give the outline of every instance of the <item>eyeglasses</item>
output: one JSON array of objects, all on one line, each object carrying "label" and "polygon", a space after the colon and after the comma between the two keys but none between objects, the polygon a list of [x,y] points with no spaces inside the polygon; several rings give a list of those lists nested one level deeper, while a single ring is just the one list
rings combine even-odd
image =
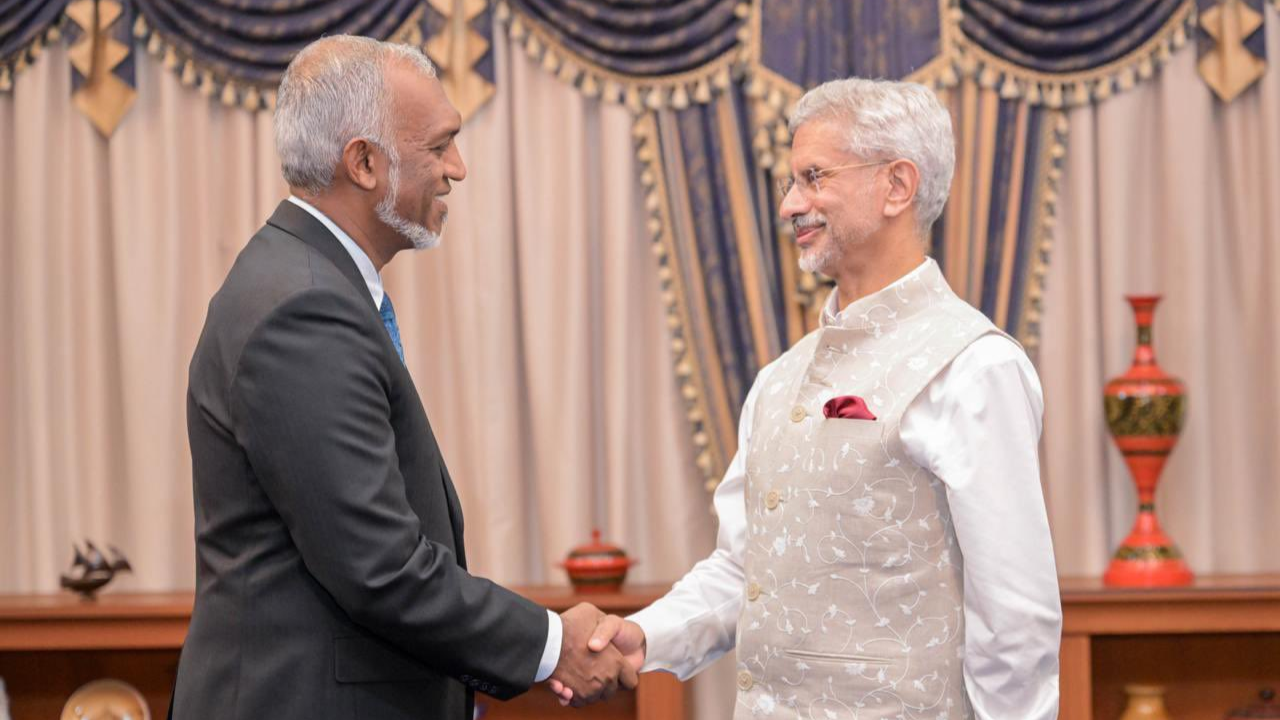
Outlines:
[{"label": "eyeglasses", "polygon": [[799,185],[799,189],[802,194],[809,195],[821,191],[821,180],[844,170],[862,168],[889,163],[889,159],[871,162],[845,165],[826,168],[810,168],[802,172],[798,177],[789,175],[777,180],[777,187],[780,197],[785,198],[794,186]]}]

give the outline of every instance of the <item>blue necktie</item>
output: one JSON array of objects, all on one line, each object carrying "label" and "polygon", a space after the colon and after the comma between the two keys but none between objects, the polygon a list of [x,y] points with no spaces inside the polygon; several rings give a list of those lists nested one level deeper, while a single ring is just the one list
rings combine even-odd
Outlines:
[{"label": "blue necktie", "polygon": [[403,364],[404,362],[404,353],[393,305],[388,294],[384,294],[383,300],[379,309],[381,317],[395,349]]}]

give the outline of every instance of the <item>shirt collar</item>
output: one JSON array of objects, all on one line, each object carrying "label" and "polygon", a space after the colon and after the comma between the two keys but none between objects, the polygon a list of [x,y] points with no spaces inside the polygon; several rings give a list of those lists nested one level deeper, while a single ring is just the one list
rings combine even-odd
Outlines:
[{"label": "shirt collar", "polygon": [[351,237],[322,212],[307,202],[295,196],[291,195],[288,200],[305,210],[325,226],[337,239],[351,257],[365,282],[377,308],[381,308],[384,292],[382,281],[372,262],[366,254],[355,242]]},{"label": "shirt collar", "polygon": [[[830,293],[822,310],[820,318],[820,326],[824,327],[833,325],[844,326],[850,321],[850,309],[862,304],[857,301],[851,303],[841,311],[839,307],[838,287]],[[936,262],[930,257],[926,256],[925,260],[915,268],[873,295],[888,292],[920,276],[931,266],[935,266]]]}]

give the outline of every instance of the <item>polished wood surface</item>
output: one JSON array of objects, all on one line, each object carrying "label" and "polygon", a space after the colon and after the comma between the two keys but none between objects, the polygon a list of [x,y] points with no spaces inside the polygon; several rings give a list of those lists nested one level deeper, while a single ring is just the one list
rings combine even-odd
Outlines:
[{"label": "polished wood surface", "polygon": [[1181,720],[1221,720],[1231,709],[1251,703],[1262,686],[1280,686],[1280,575],[1226,575],[1200,577],[1190,588],[1132,589],[1105,588],[1098,578],[1062,578],[1060,582],[1064,617],[1060,679],[1062,720],[1116,720],[1124,710],[1126,684],[1157,684],[1167,687],[1166,703],[1171,717]]},{"label": "polished wood surface", "polygon": [[[1061,582],[1064,622],[1061,661],[1062,720],[1116,720],[1123,709],[1125,683],[1154,683],[1168,686],[1167,705],[1177,720],[1220,720],[1230,708],[1248,704],[1264,685],[1280,686],[1280,576],[1276,575],[1204,576],[1189,588],[1141,590],[1105,588],[1096,578],[1063,578]],[[56,718],[64,699],[80,684],[102,677],[118,677],[135,685],[147,698],[155,715],[163,713],[192,606],[192,594],[109,594],[87,603],[70,594],[0,596],[0,675],[8,684],[14,720]],[[678,720],[687,712],[684,687],[669,674],[645,674],[636,693],[620,693],[609,702],[586,710],[563,709],[546,689],[537,687],[508,704],[482,698],[488,720],[543,718]],[[609,612],[625,614],[645,606],[666,592],[667,585],[627,586],[622,593],[578,595],[567,587],[517,587],[523,595],[557,612],[586,600]]]},{"label": "polished wood surface", "polygon": [[185,636],[193,604],[193,593],[135,594],[103,594],[95,601],[85,601],[72,593],[53,595],[0,595],[0,651],[28,650],[179,649]]},{"label": "polished wood surface", "polygon": [[[49,595],[0,595],[0,677],[6,680],[13,720],[42,720],[58,716],[67,697],[82,684],[107,676],[122,679],[138,688],[150,705],[153,717],[163,717],[193,604],[192,593],[104,594],[91,603],[68,593]],[[606,703],[583,709],[561,708],[550,691],[538,686],[508,703],[478,696],[487,720],[510,720],[533,718],[680,720],[685,717],[685,687],[667,673],[645,673],[636,692],[620,692]],[[665,593],[669,585],[626,585],[621,592],[577,594],[566,586],[512,588],[537,603],[558,612],[587,601],[610,613],[626,614],[642,608]]]}]

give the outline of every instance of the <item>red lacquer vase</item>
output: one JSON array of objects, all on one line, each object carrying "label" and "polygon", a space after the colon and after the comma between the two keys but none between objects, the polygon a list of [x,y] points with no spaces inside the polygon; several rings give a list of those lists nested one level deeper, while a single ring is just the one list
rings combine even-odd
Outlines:
[{"label": "red lacquer vase", "polygon": [[568,557],[559,565],[565,569],[576,592],[581,593],[618,593],[630,567],[638,562],[628,557],[625,551],[614,545],[602,542],[600,530],[592,530],[592,543],[584,544],[571,550]]},{"label": "red lacquer vase", "polygon": [[1108,586],[1140,587],[1178,586],[1190,584],[1194,578],[1177,548],[1161,528],[1155,514],[1154,497],[1160,473],[1182,430],[1185,405],[1185,389],[1181,382],[1165,373],[1157,363],[1152,343],[1153,312],[1161,296],[1148,296],[1126,296],[1134,311],[1137,327],[1137,343],[1132,364],[1124,374],[1108,382],[1104,391],[1104,402],[1108,427],[1131,473],[1137,489],[1139,508],[1133,529],[1116,551],[1103,579]]}]

